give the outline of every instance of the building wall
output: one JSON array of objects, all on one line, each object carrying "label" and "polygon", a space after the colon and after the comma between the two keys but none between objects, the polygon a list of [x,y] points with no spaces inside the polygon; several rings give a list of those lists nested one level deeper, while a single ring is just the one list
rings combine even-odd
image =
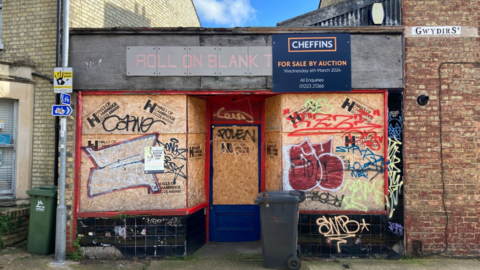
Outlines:
[{"label": "building wall", "polygon": [[[57,0],[39,0],[34,2],[26,0],[7,0],[3,2],[2,15],[2,42],[5,48],[0,51],[0,59],[35,64],[35,72],[51,77],[55,66]],[[192,0],[178,1],[169,0],[159,1],[148,0],[138,1],[100,1],[70,0],[70,11],[71,27],[110,27],[131,26],[135,27],[190,26],[200,26]],[[22,187],[17,190],[17,198],[27,198],[25,190],[37,186],[54,184],[55,128],[54,130],[55,119],[51,115],[51,107],[55,102],[55,97],[52,86],[48,80],[33,77],[36,82],[33,97],[33,129],[34,133],[33,148],[31,156],[31,176],[16,183]],[[72,115],[69,119],[67,136],[67,162],[69,162],[66,173],[66,202],[69,218],[67,225],[67,246],[70,246],[72,232],[70,228],[73,202],[74,161],[73,154],[75,128]],[[74,109],[76,104],[71,104]]]},{"label": "building wall", "polygon": [[10,221],[16,224],[15,229],[1,236],[3,240],[3,244],[6,248],[6,246],[11,246],[27,239],[29,226],[29,222],[30,208],[28,207],[24,207],[20,208],[12,208],[8,209],[4,212],[0,213],[0,216],[5,215],[12,217]]},{"label": "building wall", "polygon": [[[405,40],[406,60],[405,122],[404,128],[405,138],[405,203],[407,252],[413,252],[413,241],[418,240],[422,242],[424,254],[445,251],[445,237],[448,241],[447,255],[480,255],[480,213],[477,209],[480,205],[479,157],[480,147],[478,136],[480,127],[479,109],[480,99],[478,94],[480,89],[479,41],[478,34],[479,19],[477,11],[480,7],[480,3],[474,0],[450,1],[446,4],[430,0],[425,1],[403,0],[403,6],[406,41]],[[462,26],[462,35],[445,37],[411,37],[411,26]],[[431,97],[427,106],[417,105],[417,97],[422,94]],[[447,220],[445,214],[444,203],[449,216],[446,237],[444,233]],[[443,196],[443,184],[446,190]]]},{"label": "building wall", "polygon": [[[32,171],[31,168],[32,163],[33,135],[33,115],[34,93],[34,83],[31,75],[33,68],[30,66],[21,66],[17,63],[3,62],[0,63],[0,74],[3,78],[0,81],[0,98],[16,100],[18,102],[17,115],[17,137],[12,139],[16,141],[15,164],[16,169],[14,183],[14,191],[16,195],[17,204],[28,202],[29,196],[25,193],[31,186]],[[22,80],[5,79],[11,76],[24,79]]]},{"label": "building wall", "polygon": [[[0,52],[0,58],[4,60],[10,60],[36,64],[35,72],[52,77],[52,70],[55,65],[56,23],[56,0],[29,1],[25,0],[3,1],[2,16],[2,41],[5,49]],[[55,102],[52,85],[46,79],[34,78],[36,80],[34,96],[34,114],[33,118],[35,137],[33,144],[33,159],[31,181],[31,186],[38,186],[48,184],[53,184],[54,166],[54,150],[55,142],[54,117],[51,116],[50,108]],[[18,192],[16,196],[25,197],[24,190],[23,193]]]},{"label": "building wall", "polygon": [[69,26],[79,28],[99,28],[122,27],[201,27],[200,22],[197,16],[192,0],[164,0],[162,1],[154,0],[73,0],[70,8],[71,16],[71,22]]}]

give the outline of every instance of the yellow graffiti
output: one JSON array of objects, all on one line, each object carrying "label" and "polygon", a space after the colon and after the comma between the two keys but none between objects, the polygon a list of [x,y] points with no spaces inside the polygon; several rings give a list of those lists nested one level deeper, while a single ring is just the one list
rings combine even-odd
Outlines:
[{"label": "yellow graffiti", "polygon": [[330,114],[334,109],[332,105],[328,104],[325,98],[320,98],[316,101],[313,99],[309,99],[304,103],[304,107],[306,107],[312,109],[311,113],[315,113]]},{"label": "yellow graffiti", "polygon": [[317,225],[319,225],[319,233],[329,238],[333,241],[337,241],[337,249],[339,253],[341,252],[340,245],[348,242],[344,239],[354,237],[356,233],[362,233],[365,228],[368,232],[369,231],[367,227],[368,223],[365,223],[364,218],[360,223],[354,220],[350,220],[347,216],[343,215],[341,216],[337,216],[333,218],[327,218],[324,216],[316,221]]},{"label": "yellow graffiti", "polygon": [[400,172],[402,171],[396,165],[401,162],[401,158],[397,156],[399,150],[402,143],[395,138],[388,138],[388,161],[389,159],[388,168],[388,175],[389,183],[388,192],[389,196],[387,202],[387,206],[389,210],[389,218],[391,218],[395,209],[394,207],[398,204],[398,197],[401,191],[402,184]]},{"label": "yellow graffiti", "polygon": [[377,184],[376,179],[371,181],[367,181],[362,179],[355,179],[357,180],[348,179],[346,183],[342,189],[342,191],[350,191],[350,194],[345,196],[343,200],[343,204],[345,205],[345,210],[350,210],[350,209],[362,211],[368,211],[368,207],[365,204],[366,201],[373,196],[376,204],[382,203],[381,199],[382,199],[384,195],[382,191],[377,189]]}]

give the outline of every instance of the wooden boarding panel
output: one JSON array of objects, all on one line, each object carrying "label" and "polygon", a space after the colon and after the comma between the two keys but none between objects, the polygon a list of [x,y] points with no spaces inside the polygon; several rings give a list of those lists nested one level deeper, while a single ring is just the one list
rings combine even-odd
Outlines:
[{"label": "wooden boarding panel", "polygon": [[259,130],[257,126],[215,126],[212,131],[212,135],[213,179],[213,205],[230,205],[253,204],[259,190],[259,165],[258,154]]},{"label": "wooden boarding panel", "polygon": [[283,169],[282,174],[284,190],[303,190],[307,192],[307,200],[299,206],[304,210],[371,211],[383,211],[385,206],[384,186],[385,182],[385,154],[384,97],[384,93],[335,93],[333,94],[287,94],[282,96],[282,104],[280,113],[282,113],[282,149]]},{"label": "wooden boarding panel", "polygon": [[266,190],[283,190],[282,175],[282,159],[281,161],[282,153],[282,143],[281,132],[266,132],[266,138],[265,140],[266,144],[265,149],[266,153],[265,158],[265,178],[266,184],[265,186]]},{"label": "wooden boarding panel", "polygon": [[155,132],[160,133],[174,133],[172,134],[186,133],[186,95],[87,95],[83,97],[82,118],[82,134],[123,134],[127,135],[136,134],[146,134]]},{"label": "wooden boarding panel", "polygon": [[206,117],[206,101],[198,98],[188,97],[188,133],[192,134],[193,133],[200,133],[207,134]]},{"label": "wooden boarding panel", "polygon": [[282,132],[288,132],[290,136],[304,136],[307,134],[333,134],[339,132],[356,132],[369,131],[370,133],[381,132],[384,128],[384,93],[375,93],[371,94],[361,93],[356,94],[352,93],[334,94],[290,94],[282,95],[282,106],[281,110],[282,116]]},{"label": "wooden boarding panel", "polygon": [[278,95],[273,97],[267,98],[265,100],[265,128],[266,132],[273,131],[281,131],[282,116],[281,111],[281,95]]},{"label": "wooden boarding panel", "polygon": [[[86,212],[172,209],[181,209],[186,207],[186,134],[165,134],[152,133],[144,135],[82,135],[81,166],[80,212]],[[145,174],[143,161],[144,157],[144,148],[150,146],[163,146],[165,153],[165,165],[164,173]]]},{"label": "wooden boarding panel", "polygon": [[188,153],[187,157],[188,161],[188,207],[192,207],[197,205],[206,201],[205,188],[205,153],[206,155],[205,146],[206,134],[188,134]]}]

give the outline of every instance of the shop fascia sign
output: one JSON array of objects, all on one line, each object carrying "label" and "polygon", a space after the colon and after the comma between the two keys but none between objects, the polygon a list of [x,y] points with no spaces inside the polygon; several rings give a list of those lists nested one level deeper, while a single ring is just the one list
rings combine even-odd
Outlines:
[{"label": "shop fascia sign", "polygon": [[129,76],[272,76],[272,46],[238,47],[192,46],[194,47],[172,46],[128,46],[126,53],[126,75]]}]

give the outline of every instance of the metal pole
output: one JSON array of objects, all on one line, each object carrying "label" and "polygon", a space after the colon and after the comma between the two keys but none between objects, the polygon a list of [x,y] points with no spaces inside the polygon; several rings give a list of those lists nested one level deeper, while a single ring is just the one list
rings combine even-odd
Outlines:
[{"label": "metal pole", "polygon": [[[59,204],[57,208],[56,217],[57,220],[56,225],[55,259],[54,264],[65,264],[66,246],[66,217],[65,194],[65,181],[66,159],[66,138],[67,120],[66,116],[62,116],[60,126],[60,169],[59,190]],[[69,52],[68,54],[69,40],[69,0],[64,0],[63,9],[63,25],[62,48],[62,67],[68,67],[68,60]]]},{"label": "metal pole", "polygon": [[[60,127],[59,122],[59,118],[55,117],[55,145],[54,174],[54,185],[58,186],[59,170],[59,133],[59,129]],[[60,56],[61,48],[60,35],[61,27],[61,23],[62,3],[61,5],[62,0],[57,0],[57,20],[56,53],[56,67],[60,67],[61,61]],[[55,94],[56,98],[56,105],[60,105],[60,94]]]}]

